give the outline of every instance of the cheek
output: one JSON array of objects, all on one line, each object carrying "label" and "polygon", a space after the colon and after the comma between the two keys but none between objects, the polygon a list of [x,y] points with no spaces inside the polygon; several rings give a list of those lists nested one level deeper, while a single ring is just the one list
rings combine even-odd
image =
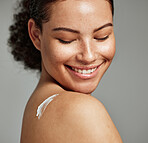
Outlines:
[{"label": "cheek", "polygon": [[51,64],[55,64],[57,65],[59,63],[63,63],[69,60],[72,56],[74,54],[71,48],[63,45],[62,46],[57,44],[51,44],[53,43],[45,45],[43,47],[42,54],[42,58],[46,59],[46,62],[50,62]]},{"label": "cheek", "polygon": [[113,38],[113,39],[105,43],[104,42],[104,46],[103,43],[100,49],[100,53],[109,60],[112,60],[115,54],[115,49],[116,51],[115,44],[115,38]]}]

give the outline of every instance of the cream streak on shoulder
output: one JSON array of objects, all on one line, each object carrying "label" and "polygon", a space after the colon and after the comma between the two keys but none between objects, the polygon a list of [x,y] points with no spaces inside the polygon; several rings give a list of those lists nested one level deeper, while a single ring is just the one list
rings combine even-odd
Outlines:
[{"label": "cream streak on shoulder", "polygon": [[38,107],[36,117],[37,115],[38,119],[40,119],[48,105],[53,99],[54,98],[58,95],[60,94],[56,94],[54,95],[53,95],[48,98],[41,103]]}]

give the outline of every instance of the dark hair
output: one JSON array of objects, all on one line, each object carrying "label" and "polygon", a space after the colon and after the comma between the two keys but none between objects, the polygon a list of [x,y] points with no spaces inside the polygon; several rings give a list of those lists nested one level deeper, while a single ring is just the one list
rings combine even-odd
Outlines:
[{"label": "dark hair", "polygon": [[[11,52],[14,57],[14,58],[16,61],[20,61],[24,63],[24,67],[25,69],[30,68],[28,69],[33,69],[41,71],[41,54],[34,46],[29,36],[28,31],[28,20],[31,18],[33,18],[38,28],[42,31],[42,23],[47,22],[48,22],[50,18],[51,12],[49,16],[47,13],[52,11],[50,6],[60,0],[21,0],[18,4],[17,10],[17,14],[14,14],[14,19],[13,17],[14,22],[13,25],[11,25],[9,29],[10,31],[10,36],[8,40],[8,44],[11,48]],[[112,13],[114,16],[114,7],[113,0],[106,0],[110,3],[111,7]],[[47,6],[48,3],[48,8]]]}]

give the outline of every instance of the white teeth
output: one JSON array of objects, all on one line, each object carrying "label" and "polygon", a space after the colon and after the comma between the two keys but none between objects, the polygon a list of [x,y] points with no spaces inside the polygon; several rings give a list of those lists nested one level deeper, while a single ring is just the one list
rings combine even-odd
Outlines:
[{"label": "white teeth", "polygon": [[88,72],[85,70],[84,69],[82,73],[85,74]]},{"label": "white teeth", "polygon": [[89,74],[95,71],[97,68],[87,70],[83,70],[75,68],[73,68],[71,69],[79,73],[84,74]]},{"label": "white teeth", "polygon": [[77,73],[82,73],[82,70],[78,69],[80,70],[75,70],[75,69],[73,70],[79,72]]}]

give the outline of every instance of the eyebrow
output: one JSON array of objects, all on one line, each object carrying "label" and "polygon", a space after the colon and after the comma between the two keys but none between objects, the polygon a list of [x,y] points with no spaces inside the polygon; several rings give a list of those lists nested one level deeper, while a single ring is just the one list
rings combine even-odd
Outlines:
[{"label": "eyebrow", "polygon": [[[72,28],[59,27],[57,28],[52,29],[52,31],[65,31],[75,33],[80,34],[80,32],[76,30],[70,29]],[[98,28],[93,31],[94,33],[100,30],[109,26],[113,26],[113,24],[112,23],[108,23]]]},{"label": "eyebrow", "polygon": [[80,32],[76,30],[71,29],[69,28],[60,27],[52,29],[52,31],[65,31],[79,34]]},{"label": "eyebrow", "polygon": [[112,23],[108,23],[94,30],[94,33],[104,28],[111,26],[113,26],[113,24]]}]

